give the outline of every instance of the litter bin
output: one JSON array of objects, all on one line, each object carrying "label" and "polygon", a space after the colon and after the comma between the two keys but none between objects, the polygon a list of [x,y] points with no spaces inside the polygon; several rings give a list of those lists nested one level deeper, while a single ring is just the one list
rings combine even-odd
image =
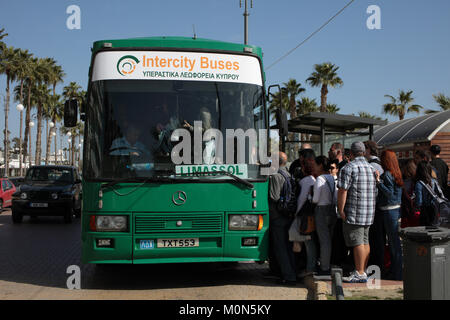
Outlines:
[{"label": "litter bin", "polygon": [[450,229],[445,228],[425,227],[410,227],[401,229],[401,233],[403,240],[403,274],[404,300],[450,300]]}]

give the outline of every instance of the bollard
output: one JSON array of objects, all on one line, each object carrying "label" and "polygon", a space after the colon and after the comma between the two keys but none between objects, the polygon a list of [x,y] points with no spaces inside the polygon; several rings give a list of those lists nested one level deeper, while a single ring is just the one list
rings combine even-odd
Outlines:
[{"label": "bollard", "polygon": [[332,268],[331,270],[332,284],[332,296],[336,296],[336,300],[344,300],[344,293],[342,285],[342,281],[343,271],[341,268]]}]

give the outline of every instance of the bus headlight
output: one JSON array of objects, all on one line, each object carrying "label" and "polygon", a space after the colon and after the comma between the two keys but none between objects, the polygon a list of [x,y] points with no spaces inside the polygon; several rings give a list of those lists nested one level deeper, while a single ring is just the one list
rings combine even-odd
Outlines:
[{"label": "bus headlight", "polygon": [[127,221],[127,216],[112,216],[103,215],[101,216],[91,216],[91,220],[90,223],[91,231],[106,232],[110,231],[115,232],[126,232],[128,228]]},{"label": "bus headlight", "polygon": [[251,214],[253,215],[229,215],[229,230],[258,230],[259,220],[259,215]]}]

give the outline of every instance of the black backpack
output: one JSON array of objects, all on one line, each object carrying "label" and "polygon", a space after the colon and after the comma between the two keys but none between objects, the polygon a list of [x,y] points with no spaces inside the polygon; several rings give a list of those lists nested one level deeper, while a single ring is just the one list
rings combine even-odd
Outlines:
[{"label": "black backpack", "polygon": [[433,216],[429,217],[430,225],[437,227],[443,227],[450,228],[450,202],[444,196],[439,186],[438,182],[436,182],[436,186],[438,190],[438,193],[435,193],[433,189],[427,184],[422,181],[419,181],[425,188],[432,197],[431,206],[433,210]]},{"label": "black backpack", "polygon": [[285,180],[281,191],[280,198],[277,203],[277,209],[280,214],[287,217],[294,217],[296,213],[297,209],[297,196],[299,188],[295,180],[292,176],[288,176],[286,172],[279,170],[278,172],[283,176]]}]

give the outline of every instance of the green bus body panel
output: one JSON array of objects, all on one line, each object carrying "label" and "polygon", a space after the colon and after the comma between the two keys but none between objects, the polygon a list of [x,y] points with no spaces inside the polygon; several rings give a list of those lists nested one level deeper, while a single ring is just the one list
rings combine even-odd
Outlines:
[{"label": "green bus body panel", "polygon": [[[268,194],[268,182],[255,182],[252,190],[230,181],[209,183],[196,182],[190,183],[122,183],[103,190],[102,209],[99,209],[99,197],[100,183],[83,182],[83,191],[82,240],[83,244],[82,259],[83,263],[155,263],[233,261],[263,261],[267,259],[269,218],[267,198]],[[91,232],[89,225],[91,215],[124,215],[128,217],[129,228],[128,232]],[[258,231],[238,231],[228,230],[228,220],[230,214],[257,214],[263,216],[263,228]],[[173,248],[156,248],[157,239],[183,239],[186,238],[199,238],[199,247]],[[114,248],[96,248],[96,239],[114,239]],[[179,191],[186,192],[186,203],[177,206],[173,202],[172,196]],[[140,249],[140,240],[154,240],[155,249]],[[242,246],[242,238],[253,238],[257,238],[257,246]],[[184,226],[178,229],[173,221],[183,220]],[[253,197],[253,190],[256,190],[256,198]],[[256,207],[252,208],[255,200]]]},{"label": "green bus body panel", "polygon": [[230,51],[230,53],[243,53],[245,48],[251,48],[253,54],[257,55],[262,59],[262,51],[260,47],[249,45],[240,44],[207,39],[197,38],[196,39],[185,37],[144,37],[142,38],[135,38],[112,40],[103,40],[94,42],[93,51],[94,55],[98,51],[102,49],[105,43],[112,44],[112,49],[117,48],[149,48],[153,49],[158,48],[177,48],[192,49],[217,50]]}]

